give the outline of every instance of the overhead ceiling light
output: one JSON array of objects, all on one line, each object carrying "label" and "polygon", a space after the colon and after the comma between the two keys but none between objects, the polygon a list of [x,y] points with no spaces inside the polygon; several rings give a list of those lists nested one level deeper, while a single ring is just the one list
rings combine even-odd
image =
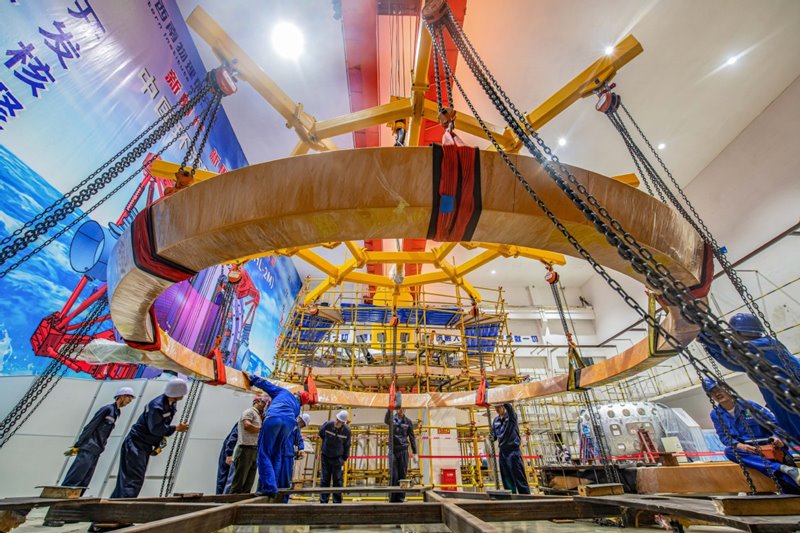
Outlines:
[{"label": "overhead ceiling light", "polygon": [[565,146],[567,143],[566,139],[562,137],[558,139],[558,145],[561,146]]},{"label": "overhead ceiling light", "polygon": [[605,49],[605,54],[608,55],[612,55],[614,51],[614,47],[610,46],[607,46]]},{"label": "overhead ceiling light", "polygon": [[661,143],[657,145],[658,150],[664,150],[666,148],[666,144],[665,143]]},{"label": "overhead ceiling light", "polygon": [[491,274],[494,275],[496,274],[496,270],[491,270]]},{"label": "overhead ceiling light", "polygon": [[280,56],[286,59],[295,60],[303,53],[304,47],[304,36],[298,27],[291,23],[287,22],[280,22],[272,30],[271,38],[273,47]]},{"label": "overhead ceiling light", "polygon": [[727,66],[730,66],[736,63],[738,59],[738,56],[733,56],[729,58],[726,63]]}]

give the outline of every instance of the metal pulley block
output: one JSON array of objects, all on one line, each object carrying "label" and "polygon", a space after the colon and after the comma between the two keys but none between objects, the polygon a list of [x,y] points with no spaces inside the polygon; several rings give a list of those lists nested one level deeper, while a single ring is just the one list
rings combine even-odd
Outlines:
[{"label": "metal pulley block", "polygon": [[219,92],[225,96],[229,96],[233,94],[237,91],[236,80],[227,67],[219,67],[211,71],[211,78],[213,81],[215,87]]},{"label": "metal pulley block", "polygon": [[611,90],[615,87],[614,83],[598,93],[598,101],[595,106],[598,111],[608,114],[616,112],[621,103],[621,97],[616,93]]}]

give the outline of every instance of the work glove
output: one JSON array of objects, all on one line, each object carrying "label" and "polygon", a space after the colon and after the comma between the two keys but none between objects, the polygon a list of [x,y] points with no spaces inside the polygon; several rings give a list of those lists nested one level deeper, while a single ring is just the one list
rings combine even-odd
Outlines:
[{"label": "work glove", "polygon": [[77,455],[79,448],[77,447],[71,447],[64,452],[64,456],[69,457]]}]

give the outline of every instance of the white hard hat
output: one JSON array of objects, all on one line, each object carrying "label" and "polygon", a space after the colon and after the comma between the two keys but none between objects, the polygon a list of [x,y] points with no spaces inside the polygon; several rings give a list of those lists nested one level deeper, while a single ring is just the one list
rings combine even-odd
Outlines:
[{"label": "white hard hat", "polygon": [[122,387],[117,390],[117,391],[114,397],[116,398],[122,396],[129,396],[135,398],[134,390],[130,387]]},{"label": "white hard hat", "polygon": [[185,380],[178,378],[174,378],[168,382],[165,388],[164,394],[168,397],[175,398],[183,397],[187,394],[189,389],[188,384]]},{"label": "white hard hat", "polygon": [[300,417],[302,420],[304,424],[304,426],[308,426],[309,425],[311,420],[311,416],[307,413],[303,413]]},{"label": "white hard hat", "polygon": [[346,423],[348,419],[348,412],[344,410],[337,412],[336,419],[344,423]]}]

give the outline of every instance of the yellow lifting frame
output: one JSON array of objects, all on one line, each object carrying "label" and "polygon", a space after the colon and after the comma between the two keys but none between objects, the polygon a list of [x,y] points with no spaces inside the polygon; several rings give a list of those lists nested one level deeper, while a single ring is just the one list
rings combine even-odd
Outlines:
[{"label": "yellow lifting frame", "polygon": [[[390,102],[341,116],[319,121],[303,110],[303,105],[292,100],[230,37],[201,7],[196,7],[187,19],[187,23],[207,42],[222,61],[235,67],[239,77],[250,84],[286,121],[288,127],[293,129],[300,139],[290,155],[305,154],[310,148],[319,151],[336,149],[330,137],[409,117],[409,145],[418,146],[423,118],[438,120],[438,107],[424,97],[429,87],[427,76],[432,47],[430,36],[424,26],[420,24],[410,98],[398,98]],[[612,53],[600,58],[526,116],[536,130],[581,98],[587,96],[613,78],[617,71],[643,51],[642,45],[631,34],[614,46]],[[504,149],[510,152],[518,152],[522,145],[508,127],[501,131],[499,127],[486,123],[489,129]],[[475,118],[468,113],[457,112],[455,126],[459,130],[486,138],[485,134]]]}]

